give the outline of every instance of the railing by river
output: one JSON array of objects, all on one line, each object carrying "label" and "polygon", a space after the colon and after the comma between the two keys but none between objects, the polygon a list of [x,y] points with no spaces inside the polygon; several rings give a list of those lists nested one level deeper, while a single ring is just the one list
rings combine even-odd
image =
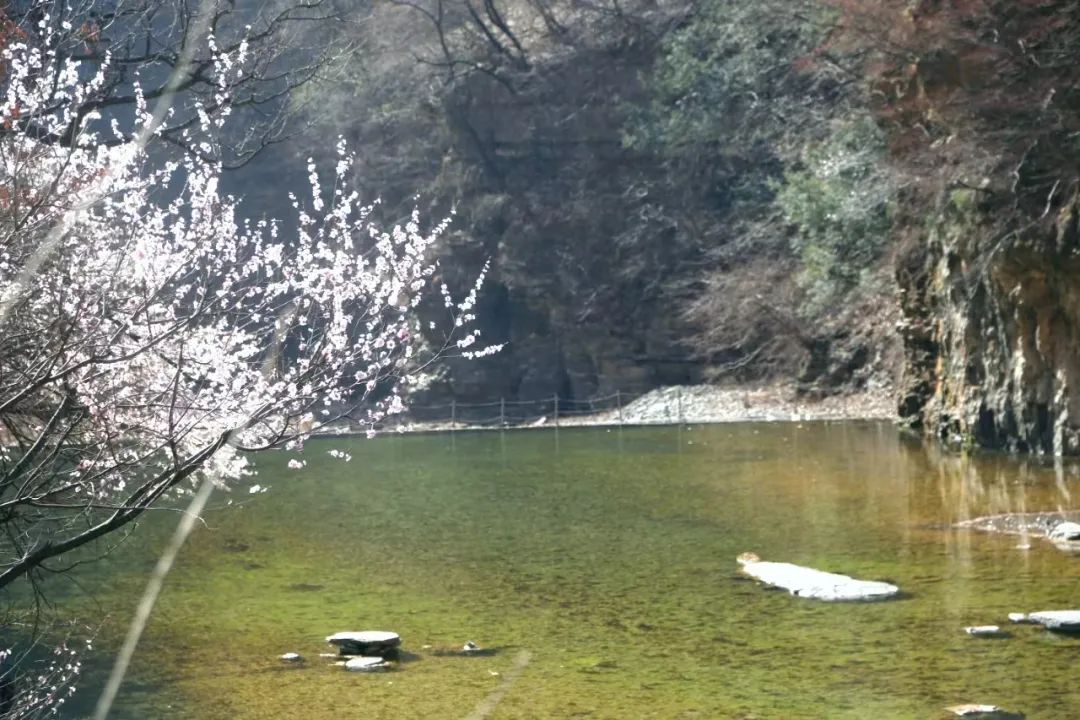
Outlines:
[{"label": "railing by river", "polygon": [[[650,393],[617,391],[611,393],[584,398],[573,398],[556,395],[532,400],[519,400],[503,398],[486,402],[463,402],[453,399],[441,404],[408,404],[409,418],[417,423],[445,425],[449,428],[503,428],[540,426],[581,425],[595,422],[612,425],[643,424],[639,413],[629,414],[626,410],[631,404]],[[686,421],[681,388],[675,386],[669,392],[674,394],[674,402],[657,401],[661,407],[651,409],[647,423],[681,423]]]},{"label": "railing by river", "polygon": [[[895,406],[888,394],[871,392],[816,398],[799,397],[789,388],[777,386],[744,387],[732,386],[687,385],[640,389],[636,392],[618,389],[606,394],[575,398],[558,395],[528,400],[501,397],[482,402],[468,402],[452,398],[439,403],[409,402],[406,415],[396,416],[377,426],[375,430],[441,430],[496,429],[595,425],[620,426],[693,424],[727,422],[756,422],[822,420],[895,420]],[[347,431],[339,426],[329,432],[366,432],[368,427],[353,423]]]}]

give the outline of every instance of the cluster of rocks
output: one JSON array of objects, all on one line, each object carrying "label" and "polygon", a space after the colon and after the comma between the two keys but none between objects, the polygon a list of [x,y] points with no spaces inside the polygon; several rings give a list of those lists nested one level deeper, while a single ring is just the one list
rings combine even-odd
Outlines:
[{"label": "cluster of rocks", "polygon": [[[1067,552],[1080,552],[1080,514],[1059,512],[1037,512],[1033,513],[1008,513],[981,517],[957,523],[957,528],[1038,538],[1048,540],[1061,550]],[[1080,634],[1080,610],[1054,610],[1029,613],[1009,613],[1008,620],[1015,624],[1030,624],[1039,625],[1049,631],[1062,634]],[[961,705],[949,709],[955,716],[977,718],[981,720],[1011,720],[1024,718],[1022,714],[1009,712],[991,705]],[[976,638],[1009,638],[1012,634],[997,625],[966,626],[963,631]]]},{"label": "cluster of rocks", "polygon": [[[782,562],[764,562],[755,553],[744,553],[737,558],[741,572],[767,585],[783,589],[795,596],[829,602],[883,600],[898,597],[901,589],[888,582],[861,580],[848,576]],[[1080,634],[1080,610],[1058,610],[1029,613],[1012,613],[1007,617],[1011,622],[1040,625],[1050,631],[1065,634]],[[975,718],[979,720],[1022,720],[1024,715],[1003,709],[997,706],[981,704],[964,704],[946,708],[947,712],[956,717]],[[1080,524],[1070,521],[1060,521],[1055,523],[1044,523],[1046,537],[1064,542],[1080,542]],[[964,631],[973,637],[988,638],[1008,638],[1010,634],[997,625],[965,626]]]},{"label": "cluster of rocks", "polygon": [[1080,512],[1034,512],[1032,513],[1007,513],[980,517],[955,523],[957,529],[969,529],[984,532],[1013,535],[1048,540],[1063,552],[1080,553]]},{"label": "cluster of rocks", "polygon": [[[373,672],[391,669],[398,660],[402,641],[400,635],[391,631],[370,630],[366,631],[346,631],[338,632],[326,637],[326,642],[338,649],[336,653],[321,653],[320,657],[334,659],[334,665],[341,666],[347,671],[362,672]],[[485,655],[490,653],[472,641],[467,641],[459,651],[438,654],[473,655]],[[288,652],[279,656],[280,661],[288,663],[304,663],[304,657],[297,652]]]},{"label": "cluster of rocks", "polygon": [[[1058,633],[1075,635],[1080,633],[1080,610],[1057,610],[1053,611],[1042,611],[1031,613],[1009,613],[1008,618],[1012,623],[1040,625],[1050,631]],[[1012,636],[997,625],[966,626],[963,631],[974,637],[995,638],[1006,638]]]}]

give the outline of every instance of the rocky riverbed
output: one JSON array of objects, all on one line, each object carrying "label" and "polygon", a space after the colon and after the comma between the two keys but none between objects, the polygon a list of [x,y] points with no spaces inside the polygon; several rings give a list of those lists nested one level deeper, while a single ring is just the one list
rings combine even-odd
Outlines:
[{"label": "rocky riverbed", "polygon": [[[706,385],[668,387],[655,390],[635,400],[622,409],[622,422],[632,424],[669,424],[678,422],[709,423],[749,421],[788,421],[834,419],[893,419],[896,415],[895,404],[887,392],[868,392],[815,399],[798,395],[794,387],[783,385],[735,388]],[[619,413],[610,411],[584,420],[618,425]]]}]

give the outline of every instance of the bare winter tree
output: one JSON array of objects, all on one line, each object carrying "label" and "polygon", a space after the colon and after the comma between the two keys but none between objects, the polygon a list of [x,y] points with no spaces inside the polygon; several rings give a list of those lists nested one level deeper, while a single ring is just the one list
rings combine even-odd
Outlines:
[{"label": "bare winter tree", "polygon": [[[267,2],[176,0],[12,0],[1,7],[7,24],[19,32],[21,41],[55,56],[57,62],[78,62],[82,73],[103,72],[103,80],[94,93],[81,98],[68,126],[45,131],[35,116],[22,113],[3,133],[30,133],[43,142],[72,143],[86,116],[95,113],[119,122],[127,134],[100,140],[106,144],[120,144],[131,137],[133,112],[138,102],[150,102],[166,97],[178,98],[156,138],[190,152],[204,152],[185,143],[184,132],[199,121],[196,110],[213,115],[227,111],[243,118],[231,124],[221,143],[226,166],[242,165],[264,147],[283,138],[289,129],[287,98],[316,75],[340,48],[343,34],[334,31],[345,15],[328,0],[274,0]],[[245,68],[229,79],[227,108],[214,99],[221,89],[213,73],[215,58],[219,53],[235,53],[242,43],[248,49]],[[197,39],[205,31],[215,39],[212,46]]]}]

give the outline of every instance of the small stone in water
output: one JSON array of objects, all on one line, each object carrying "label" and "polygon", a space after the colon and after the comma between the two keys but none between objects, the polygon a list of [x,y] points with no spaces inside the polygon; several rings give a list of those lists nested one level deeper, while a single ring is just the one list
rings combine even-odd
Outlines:
[{"label": "small stone in water", "polygon": [[1012,713],[994,705],[976,704],[964,704],[946,708],[946,710],[957,717],[976,718],[984,720],[1023,720],[1024,716],[1018,713]]},{"label": "small stone in water", "polygon": [[465,643],[463,647],[462,651],[467,653],[470,652],[474,652],[480,649],[478,645],[474,642],[470,640]]},{"label": "small stone in water", "polygon": [[965,627],[964,630],[967,634],[978,637],[985,637],[1002,636],[1003,634],[999,626],[993,625],[985,625],[983,626],[973,626]]},{"label": "small stone in water", "polygon": [[303,657],[299,653],[293,652],[288,652],[281,655],[279,659],[285,662],[299,662],[303,661]]}]

